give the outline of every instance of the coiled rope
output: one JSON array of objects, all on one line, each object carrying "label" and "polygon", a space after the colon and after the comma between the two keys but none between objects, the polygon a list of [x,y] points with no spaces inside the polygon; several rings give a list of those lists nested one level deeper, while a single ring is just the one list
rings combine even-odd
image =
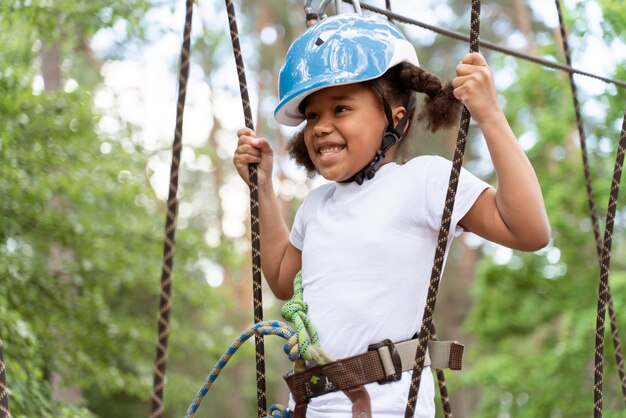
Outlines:
[{"label": "coiled rope", "polygon": [[164,243],[161,282],[160,305],[158,325],[158,339],[156,345],[156,353],[152,395],[152,411],[151,418],[161,418],[163,414],[164,385],[167,361],[167,348],[169,333],[169,316],[171,309],[171,301],[172,271],[175,248],[175,237],[176,225],[178,180],[182,142],[183,117],[189,72],[191,27],[193,8],[193,0],[186,0],[186,14],[180,60],[178,95],[176,118],[170,175]]},{"label": "coiled rope", "polygon": [[4,361],[3,354],[3,342],[0,338],[0,418],[9,418],[10,416],[9,404],[8,395],[8,387],[6,383],[6,378]]},{"label": "coiled rope", "polygon": [[[260,229],[258,194],[257,164],[249,164],[250,209],[252,256],[253,314],[255,323],[260,323],[263,319],[261,264]],[[234,55],[237,68],[242,104],[246,127],[254,130],[244,64],[240,45],[234,5],[232,0],[225,0]],[[266,414],[266,394],[265,361],[263,335],[258,333],[255,337],[255,347],[257,394],[257,410],[259,418]]]},{"label": "coiled rope", "polygon": [[[599,264],[602,270],[603,253],[611,251],[604,247],[600,233],[598,214],[594,196],[586,144],[586,137],[581,114],[576,85],[572,73],[569,73],[569,80],[577,122],[587,195]],[[624,369],[624,358],[622,352],[618,326],[610,286],[607,280],[606,287],[606,306],[608,306],[614,350],[623,396],[623,400],[626,406],[626,373]],[[555,0],[559,21],[562,44],[567,65],[571,67],[571,56],[567,33],[559,0]],[[596,364],[596,371],[594,375],[594,410],[602,414],[602,375],[598,373],[597,367],[604,368],[600,358],[600,364]],[[596,346],[596,361],[598,361],[598,349],[604,357],[604,349]]]},{"label": "coiled rope", "polygon": [[[422,323],[418,338],[418,343],[410,388],[405,413],[405,418],[413,418],[415,411],[415,407],[418,396],[422,373],[436,304],[439,284],[441,277],[446,248],[448,243],[449,231],[464,154],[471,114],[465,106],[462,113],[449,182],[441,223],[431,276]],[[480,0],[472,0],[470,34],[470,52],[477,52],[479,48],[480,8]]]}]

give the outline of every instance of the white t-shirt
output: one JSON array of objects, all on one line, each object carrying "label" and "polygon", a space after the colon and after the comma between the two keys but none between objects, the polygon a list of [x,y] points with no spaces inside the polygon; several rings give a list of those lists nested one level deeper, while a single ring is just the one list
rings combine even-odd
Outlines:
[{"label": "white t-shirt", "polygon": [[[312,190],[297,212],[290,236],[291,243],[302,252],[303,297],[308,304],[308,315],[318,331],[322,348],[333,358],[338,359],[365,352],[368,346],[386,339],[398,341],[410,338],[420,329],[449,179],[451,164],[448,160],[435,156],[420,156],[402,165],[390,163],[381,167],[374,178],[359,185],[355,183],[329,183]],[[375,383],[365,385],[371,397],[373,418],[389,418],[403,416],[408,395],[411,372],[407,370],[400,381],[382,385]],[[457,223],[469,210],[477,198],[489,185],[463,169],[459,181],[450,229],[452,238],[463,231]],[[351,418],[351,401],[340,391],[311,399],[307,412],[307,418]],[[425,368],[421,382],[415,417],[435,417],[434,382],[430,368]]]}]

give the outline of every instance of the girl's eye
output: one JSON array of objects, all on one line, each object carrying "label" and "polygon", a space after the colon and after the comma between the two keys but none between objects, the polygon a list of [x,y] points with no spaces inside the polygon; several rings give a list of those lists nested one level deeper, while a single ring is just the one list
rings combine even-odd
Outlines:
[{"label": "girl's eye", "polygon": [[347,106],[339,105],[338,105],[335,110],[336,113],[341,113],[350,109]]},{"label": "girl's eye", "polygon": [[312,112],[309,112],[305,113],[305,115],[306,120],[318,119],[318,115],[316,113]]}]

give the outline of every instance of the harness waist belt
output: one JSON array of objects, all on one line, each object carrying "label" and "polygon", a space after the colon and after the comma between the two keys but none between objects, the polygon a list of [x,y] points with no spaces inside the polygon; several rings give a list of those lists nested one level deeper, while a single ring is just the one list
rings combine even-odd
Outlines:
[{"label": "harness waist belt", "polygon": [[[389,339],[371,346],[367,352],[323,365],[319,365],[298,373],[291,372],[284,376],[286,382],[296,403],[308,403],[309,399],[328,393],[374,382],[384,383],[392,381],[400,380],[402,371],[413,370],[418,343],[417,338],[393,344]],[[429,341],[424,366],[430,366],[436,369],[462,370],[463,345],[454,341]]]}]

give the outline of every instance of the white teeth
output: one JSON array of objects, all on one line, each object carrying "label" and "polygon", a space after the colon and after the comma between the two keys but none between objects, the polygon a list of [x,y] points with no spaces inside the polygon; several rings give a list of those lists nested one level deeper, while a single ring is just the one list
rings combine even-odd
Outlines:
[{"label": "white teeth", "polygon": [[342,150],[344,148],[340,146],[327,146],[329,147],[324,147],[319,149],[319,153],[323,155],[325,154],[329,154],[336,153]]}]

